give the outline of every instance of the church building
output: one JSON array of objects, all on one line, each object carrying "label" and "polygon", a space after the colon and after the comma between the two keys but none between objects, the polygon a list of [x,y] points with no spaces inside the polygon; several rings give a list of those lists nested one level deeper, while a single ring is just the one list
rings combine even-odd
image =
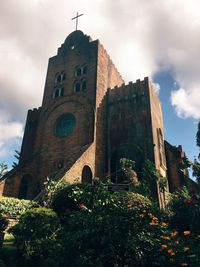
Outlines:
[{"label": "church building", "polygon": [[[44,188],[44,184],[48,177],[57,180],[64,179],[71,183],[76,181],[83,182],[92,182],[94,177],[103,177],[107,175],[113,176],[119,168],[119,158],[127,158],[135,161],[137,170],[141,169],[146,158],[152,161],[162,176],[167,178],[167,167],[165,155],[164,135],[161,104],[152,84],[147,78],[126,84],[101,43],[97,40],[93,41],[89,36],[85,35],[82,31],[76,30],[69,35],[58,50],[56,55],[50,58],[49,61],[42,103],[41,107],[28,111],[24,134],[18,166],[9,172],[0,183],[0,187],[3,195],[28,199],[32,199]],[[116,182],[113,177],[112,183]]]}]

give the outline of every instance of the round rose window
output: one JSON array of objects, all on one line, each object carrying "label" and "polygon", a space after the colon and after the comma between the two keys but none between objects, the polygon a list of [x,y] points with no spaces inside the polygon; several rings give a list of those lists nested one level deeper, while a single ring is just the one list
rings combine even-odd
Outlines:
[{"label": "round rose window", "polygon": [[75,126],[76,122],[75,116],[74,115],[70,113],[67,113],[62,115],[56,120],[55,129],[55,135],[59,137],[64,137],[69,135],[73,130]]}]

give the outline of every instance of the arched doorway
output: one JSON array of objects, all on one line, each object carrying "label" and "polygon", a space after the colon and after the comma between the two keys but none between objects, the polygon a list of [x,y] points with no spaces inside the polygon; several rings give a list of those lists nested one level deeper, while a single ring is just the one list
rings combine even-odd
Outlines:
[{"label": "arched doorway", "polygon": [[141,149],[137,145],[131,144],[123,144],[119,146],[113,151],[110,161],[110,165],[111,181],[114,183],[120,183],[120,174],[118,178],[118,172],[120,173],[120,159],[123,158],[129,159],[135,161],[135,168],[136,172],[140,172],[142,167],[142,163],[144,162],[144,157]]},{"label": "arched doorway", "polygon": [[29,174],[27,174],[23,176],[21,180],[19,191],[18,198],[21,199],[27,199],[27,195],[29,187],[29,184],[30,186],[32,180],[32,176]]},{"label": "arched doorway", "polygon": [[82,180],[81,178],[82,183],[91,183],[92,185],[92,179],[93,175],[91,169],[88,165],[86,165],[83,167],[82,174]]}]

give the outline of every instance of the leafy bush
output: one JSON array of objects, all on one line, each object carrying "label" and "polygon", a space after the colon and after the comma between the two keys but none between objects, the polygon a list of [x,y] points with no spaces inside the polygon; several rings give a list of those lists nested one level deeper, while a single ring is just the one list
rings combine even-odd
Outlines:
[{"label": "leafy bush", "polygon": [[[94,185],[86,184],[61,185],[53,194],[51,205],[59,215],[60,221],[57,215],[51,209],[41,208],[33,209],[23,214],[19,220],[19,224],[14,227],[12,231],[16,239],[16,244],[21,255],[23,256],[19,266],[78,267],[115,267],[113,266],[124,267],[134,266],[143,267],[169,267],[186,266],[197,267],[200,260],[200,236],[197,231],[189,230],[183,224],[184,230],[172,223],[168,224],[162,218],[167,217],[165,213],[161,214],[148,198],[137,193],[129,192],[119,192],[113,193],[108,191],[108,180],[95,180]],[[191,202],[187,198],[192,196],[192,201],[194,201],[196,194],[191,195],[188,191],[183,191],[181,197],[174,196],[175,200],[171,200],[170,218],[176,218],[175,209],[179,210],[180,201],[187,205]],[[195,210],[199,207],[199,203],[195,202],[196,207]]]},{"label": "leafy bush", "polygon": [[[19,223],[11,229],[11,233],[14,235],[15,239],[16,246],[23,256],[24,261],[27,265],[32,266],[58,266],[56,262],[56,257],[61,256],[61,249],[60,245],[56,240],[61,228],[59,219],[54,211],[50,209],[39,207],[41,208],[35,208],[23,213],[19,220]],[[48,265],[46,262],[48,257]],[[51,260],[52,265],[50,263]]]},{"label": "leafy bush", "polygon": [[171,220],[171,227],[176,228],[181,231],[188,230],[198,233],[200,228],[200,195],[196,193],[192,192],[189,192],[185,186],[182,190],[174,194],[171,199],[168,205],[169,210],[171,213],[170,222]]},{"label": "leafy bush", "polygon": [[117,193],[114,193],[115,200],[115,204],[124,208],[130,207],[135,210],[150,209],[152,206],[152,204],[150,200],[146,197],[140,194],[132,192],[121,192]]},{"label": "leafy bush", "polygon": [[64,245],[66,258],[66,266],[83,266],[87,267],[92,266],[151,266],[149,263],[149,258],[152,262],[156,261],[154,256],[155,252],[158,248],[158,239],[162,232],[162,228],[158,225],[153,226],[149,224],[151,220],[148,215],[141,217],[130,208],[124,208],[112,206],[107,207],[103,209],[99,207],[90,212],[83,210],[79,212],[72,212],[68,218],[65,233]]},{"label": "leafy bush", "polygon": [[6,216],[11,217],[20,217],[23,213],[31,208],[38,207],[38,205],[36,202],[28,200],[21,200],[14,198],[4,197],[0,197],[0,213]]},{"label": "leafy bush", "polygon": [[81,205],[85,205],[88,209],[92,209],[100,205],[100,206],[104,206],[114,202],[114,195],[108,191],[108,182],[110,182],[106,179],[104,180],[95,180],[93,185],[89,184],[75,184],[71,185],[67,184],[62,186],[62,187],[57,189],[53,195],[52,199],[51,208],[54,210],[60,215],[64,214],[67,211],[71,211],[80,210]]}]

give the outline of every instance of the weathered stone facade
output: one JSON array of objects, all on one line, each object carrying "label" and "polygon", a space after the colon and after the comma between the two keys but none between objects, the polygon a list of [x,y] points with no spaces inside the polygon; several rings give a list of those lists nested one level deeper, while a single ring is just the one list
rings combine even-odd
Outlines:
[{"label": "weathered stone facade", "polygon": [[191,188],[196,186],[194,182],[190,179],[189,178],[189,174],[187,168],[184,168],[184,162],[186,158],[185,152],[183,150],[181,145],[177,146],[179,147],[173,146],[166,141],[165,142],[165,147],[167,163],[167,171],[169,183],[169,188],[170,192],[174,192],[180,188],[184,186]]},{"label": "weathered stone facade", "polygon": [[80,31],[75,31],[70,34],[59,49],[57,55],[49,59],[49,62],[42,105],[39,109],[28,110],[27,119],[18,167],[10,172],[3,181],[4,185],[3,195],[25,198],[34,198],[42,189],[47,177],[53,177],[58,180],[63,178],[72,183],[76,180],[90,180],[94,177],[102,177],[107,173],[111,175],[117,170],[120,157],[125,157],[135,160],[137,168],[140,168],[145,159],[150,159],[163,176],[166,177],[166,165],[164,143],[164,135],[161,104],[151,83],[148,78],[125,85],[123,80],[106,51],[98,40],[94,41]]}]

